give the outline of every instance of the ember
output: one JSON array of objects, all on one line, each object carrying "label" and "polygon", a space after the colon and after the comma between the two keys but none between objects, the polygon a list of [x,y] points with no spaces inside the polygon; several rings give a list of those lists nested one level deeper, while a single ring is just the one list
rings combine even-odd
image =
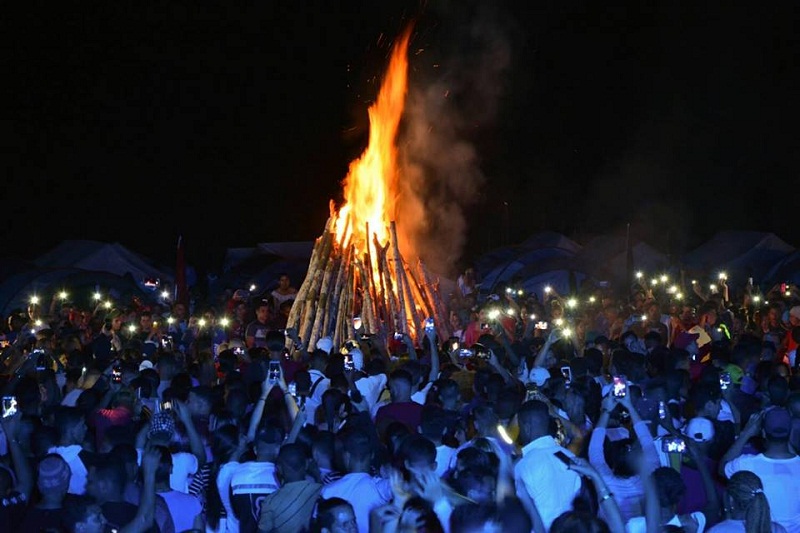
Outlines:
[{"label": "ember", "polygon": [[320,337],[331,336],[336,348],[356,334],[351,318],[360,315],[363,333],[385,336],[389,331],[407,333],[418,342],[424,319],[433,317],[441,335],[449,335],[449,325],[445,308],[438,293],[438,286],[420,259],[414,267],[404,260],[398,243],[396,224],[399,174],[395,142],[404,106],[407,89],[407,55],[410,33],[410,27],[396,43],[377,100],[369,109],[370,132],[368,146],[359,158],[352,162],[344,182],[344,204],[337,210],[331,201],[331,215],[321,236],[316,240],[306,277],[300,288],[286,325],[295,328],[312,349]]}]

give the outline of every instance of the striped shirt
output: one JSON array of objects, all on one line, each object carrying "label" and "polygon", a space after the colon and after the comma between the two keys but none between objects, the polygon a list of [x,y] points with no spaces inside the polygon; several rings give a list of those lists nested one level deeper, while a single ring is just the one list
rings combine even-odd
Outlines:
[{"label": "striped shirt", "polygon": [[258,526],[259,532],[284,533],[293,533],[306,530],[309,525],[315,505],[323,485],[305,480],[293,482],[287,483],[279,489],[266,497],[262,502]]}]

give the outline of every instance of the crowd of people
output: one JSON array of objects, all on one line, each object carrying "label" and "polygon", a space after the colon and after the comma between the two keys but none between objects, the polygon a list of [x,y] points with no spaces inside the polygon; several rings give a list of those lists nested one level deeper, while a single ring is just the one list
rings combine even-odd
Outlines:
[{"label": "crowd of people", "polygon": [[694,281],[683,287],[641,275],[622,288],[586,286],[566,296],[546,286],[540,299],[509,285],[482,292],[473,270],[467,270],[447,299],[448,327],[429,323],[415,331],[354,332],[341,347],[325,336],[309,347],[287,320],[296,291],[285,275],[275,289],[258,294],[233,289],[208,304],[117,302],[84,309],[55,294],[9,315],[2,336],[3,411],[0,427],[0,530],[32,532],[437,532],[621,532],[625,531],[800,532],[800,391],[796,355],[800,334],[800,292],[784,284],[762,291],[751,283],[731,288],[723,274],[710,285]]}]

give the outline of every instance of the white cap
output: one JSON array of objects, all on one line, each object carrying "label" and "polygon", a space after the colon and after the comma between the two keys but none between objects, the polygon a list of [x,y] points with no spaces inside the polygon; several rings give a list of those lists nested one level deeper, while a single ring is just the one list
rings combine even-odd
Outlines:
[{"label": "white cap", "polygon": [[325,351],[329,356],[333,347],[333,343],[331,338],[326,336],[327,337],[321,337],[316,343],[316,348]]}]

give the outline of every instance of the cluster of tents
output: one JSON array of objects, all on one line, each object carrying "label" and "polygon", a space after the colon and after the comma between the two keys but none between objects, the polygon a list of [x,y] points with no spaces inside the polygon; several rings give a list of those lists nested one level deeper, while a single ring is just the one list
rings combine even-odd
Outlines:
[{"label": "cluster of tents", "polygon": [[[773,233],[752,231],[723,231],[681,257],[672,257],[643,241],[632,242],[624,235],[611,234],[595,237],[581,244],[559,233],[543,231],[518,244],[490,250],[473,261],[480,281],[480,292],[485,295],[510,285],[543,298],[543,288],[549,285],[562,294],[569,294],[584,285],[622,287],[631,286],[631,268],[651,276],[666,274],[676,280],[680,275],[700,279],[707,279],[725,271],[732,285],[744,285],[749,277],[765,291],[776,284],[786,282],[800,285],[800,251]],[[96,289],[123,302],[137,295],[144,300],[153,298],[156,289],[175,288],[176,268],[166,267],[119,244],[84,240],[68,240],[33,261],[9,260],[0,263],[0,311],[6,317],[12,310],[25,308],[32,294],[52,293],[63,287],[87,300]],[[261,243],[252,248],[228,248],[219,276],[209,276],[208,298],[212,301],[221,291],[254,286],[256,295],[275,287],[279,275],[286,273],[298,288],[304,279],[313,246],[313,241]],[[449,289],[454,286],[453,280],[442,278],[442,284]],[[189,285],[196,281],[190,274]],[[157,288],[152,280],[159,280]]]}]

